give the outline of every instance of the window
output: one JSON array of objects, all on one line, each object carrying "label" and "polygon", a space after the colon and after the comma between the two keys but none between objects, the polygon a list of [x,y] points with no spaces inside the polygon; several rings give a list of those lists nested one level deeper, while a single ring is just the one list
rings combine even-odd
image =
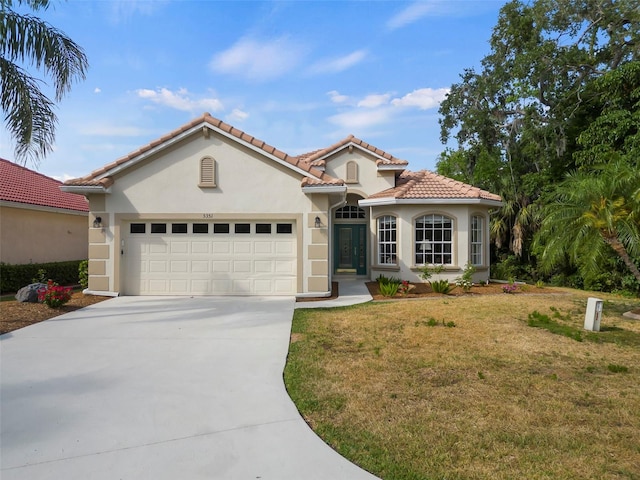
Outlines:
[{"label": "window", "polygon": [[397,263],[396,254],[396,216],[384,216],[377,219],[378,263],[381,265],[394,265]]},{"label": "window", "polygon": [[249,234],[251,230],[250,227],[252,226],[248,223],[238,223],[236,224],[235,225],[235,233],[238,234]]},{"label": "window", "polygon": [[345,178],[346,183],[357,183],[358,181],[358,166],[356,162],[354,161],[349,161],[346,165],[346,180]]},{"label": "window", "polygon": [[259,234],[270,234],[271,232],[271,224],[257,223],[256,226],[256,233]]},{"label": "window", "polygon": [[452,264],[452,244],[453,220],[443,215],[431,214],[420,217],[415,220],[415,265],[426,264]]},{"label": "window", "polygon": [[186,234],[187,232],[187,224],[185,223],[173,223],[172,226],[172,234]]},{"label": "window", "polygon": [[151,226],[151,233],[154,234],[163,234],[167,232],[167,225],[164,223],[152,223]]},{"label": "window", "polygon": [[288,223],[278,223],[276,226],[276,230],[277,234],[291,234],[292,232],[292,224]]},{"label": "window", "polygon": [[216,234],[228,234],[230,231],[230,227],[228,223],[214,223],[213,228],[213,233]]},{"label": "window", "polygon": [[483,217],[475,215],[471,217],[470,246],[470,256],[471,264],[476,266],[483,265],[483,253],[484,249],[483,244],[483,227],[484,221]]},{"label": "window", "polygon": [[336,210],[335,215],[335,219],[365,219],[365,210],[357,206],[353,206],[347,205]]},{"label": "window", "polygon": [[214,158],[209,157],[205,157],[200,160],[200,178],[199,187],[216,187],[215,177],[215,173],[216,167]]},{"label": "window", "polygon": [[205,223],[194,223],[192,227],[192,230],[194,234],[207,234],[209,231],[209,225]]},{"label": "window", "polygon": [[130,233],[133,234],[144,234],[146,231],[146,224],[144,223],[134,223],[130,224]]}]

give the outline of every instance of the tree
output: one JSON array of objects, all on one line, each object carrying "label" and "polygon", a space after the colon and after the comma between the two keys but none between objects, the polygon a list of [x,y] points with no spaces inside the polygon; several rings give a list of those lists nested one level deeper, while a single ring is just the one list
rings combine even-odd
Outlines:
[{"label": "tree", "polygon": [[29,160],[36,164],[50,152],[54,143],[57,118],[53,110],[55,104],[40,89],[42,82],[28,73],[24,66],[31,66],[44,72],[53,82],[56,102],[60,101],[71,88],[74,81],[84,79],[88,64],[84,51],[61,31],[32,15],[16,13],[14,6],[25,5],[35,11],[47,9],[50,5],[50,0],[0,0],[0,104],[7,127],[16,144],[15,153],[16,161],[25,164]]},{"label": "tree", "polygon": [[570,174],[557,188],[545,209],[541,227],[536,236],[536,245],[541,249],[540,265],[547,270],[568,260],[579,268],[583,275],[598,273],[602,261],[611,250],[621,259],[640,284],[640,270],[634,259],[640,259],[640,171],[637,167],[621,160],[612,163],[604,164],[590,172],[578,171]]}]

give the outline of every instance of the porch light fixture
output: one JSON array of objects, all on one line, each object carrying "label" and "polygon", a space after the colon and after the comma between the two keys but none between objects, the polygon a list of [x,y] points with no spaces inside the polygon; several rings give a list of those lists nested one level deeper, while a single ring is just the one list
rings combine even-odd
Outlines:
[{"label": "porch light fixture", "polygon": [[93,227],[96,228],[100,228],[102,225],[102,219],[100,216],[96,216],[93,222]]},{"label": "porch light fixture", "polygon": [[319,228],[322,227],[322,223],[320,218],[321,217],[317,216],[315,218],[315,228]]}]

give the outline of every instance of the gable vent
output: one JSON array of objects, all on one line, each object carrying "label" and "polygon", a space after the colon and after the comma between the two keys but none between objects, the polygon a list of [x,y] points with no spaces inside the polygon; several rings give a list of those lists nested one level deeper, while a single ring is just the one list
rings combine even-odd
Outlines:
[{"label": "gable vent", "polygon": [[358,166],[356,162],[354,161],[349,161],[346,165],[346,180],[345,178],[346,183],[358,183]]},{"label": "gable vent", "polygon": [[215,160],[210,157],[205,157],[200,160],[200,180],[199,187],[216,187],[215,176]]}]

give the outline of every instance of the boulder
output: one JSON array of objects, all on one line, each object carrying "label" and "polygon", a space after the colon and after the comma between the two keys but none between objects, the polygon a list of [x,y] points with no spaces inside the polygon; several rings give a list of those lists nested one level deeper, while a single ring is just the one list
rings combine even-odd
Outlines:
[{"label": "boulder", "polygon": [[20,302],[38,303],[38,290],[42,289],[47,287],[47,285],[42,283],[34,283],[24,287],[19,290],[15,296],[16,300]]}]

